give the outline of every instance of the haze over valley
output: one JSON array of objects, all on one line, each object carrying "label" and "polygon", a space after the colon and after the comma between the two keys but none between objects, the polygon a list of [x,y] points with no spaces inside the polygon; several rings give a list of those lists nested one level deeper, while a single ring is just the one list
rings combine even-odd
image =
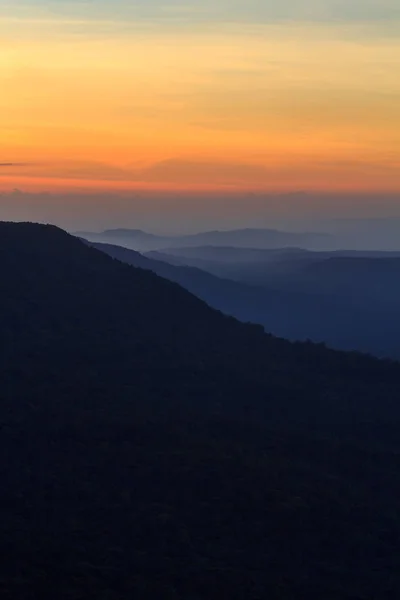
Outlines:
[{"label": "haze over valley", "polygon": [[383,357],[400,358],[400,326],[396,317],[400,299],[400,251],[364,250],[309,250],[318,246],[335,245],[339,240],[332,235],[257,229],[206,232],[198,235],[168,237],[149,234],[139,230],[119,229],[95,233],[82,232],[77,234],[90,242],[93,246],[122,261],[154,272],[181,285],[214,307],[243,321],[261,324],[266,331],[293,341],[310,340],[339,349],[362,351]]}]

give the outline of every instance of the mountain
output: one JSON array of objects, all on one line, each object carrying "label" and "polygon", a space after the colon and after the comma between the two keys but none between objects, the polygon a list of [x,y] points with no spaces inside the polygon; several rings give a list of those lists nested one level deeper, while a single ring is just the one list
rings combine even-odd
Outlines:
[{"label": "mountain", "polygon": [[309,233],[284,232],[272,229],[244,229],[228,231],[211,231],[192,235],[176,236],[156,236],[139,230],[119,229],[107,230],[100,233],[78,232],[74,234],[91,242],[107,243],[125,246],[130,249],[145,251],[157,250],[167,247],[186,247],[206,245],[263,248],[279,248],[285,246],[298,246],[306,248],[317,248],[330,246],[332,242],[331,236],[325,234]]},{"label": "mountain", "polygon": [[0,299],[0,444],[4,459],[1,463],[0,584],[3,598],[200,598],[344,599],[396,597],[400,591],[398,548],[400,521],[397,496],[400,480],[399,408],[400,365],[356,354],[336,352],[311,344],[292,344],[265,334],[260,327],[240,323],[211,308],[179,286],[148,271],[120,263],[52,226],[0,223],[0,261],[2,288]]},{"label": "mountain", "polygon": [[108,229],[101,232],[88,232],[86,231],[76,232],[75,235],[86,240],[93,242],[114,244],[137,250],[149,250],[158,248],[164,245],[168,245],[170,241],[170,237],[165,237],[159,236],[136,229]]},{"label": "mountain", "polygon": [[190,236],[182,236],[179,240],[179,246],[200,246],[204,245],[213,246],[224,246],[260,248],[280,248],[286,246],[297,246],[307,248],[320,247],[324,245],[329,245],[330,240],[330,236],[324,234],[310,233],[284,232],[272,229],[240,229],[242,230],[224,231],[212,231]]},{"label": "mountain", "polygon": [[[242,248],[230,247],[202,246],[198,247],[172,247],[146,253],[146,257],[177,265],[186,265],[204,269],[219,276],[226,277],[255,284],[269,284],[277,278],[281,279],[290,275],[296,275],[303,272],[305,268],[324,263],[328,260],[353,259],[352,265],[361,264],[361,260],[374,259],[400,259],[400,252],[362,251],[345,250],[331,251],[311,251],[300,248],[288,247],[273,249]],[[356,259],[360,259],[358,263]]]},{"label": "mountain", "polygon": [[288,271],[296,271],[305,263],[322,260],[326,256],[331,256],[330,253],[311,252],[300,248],[290,248],[264,249],[206,246],[196,247],[169,248],[144,253],[148,258],[161,261],[180,266],[184,265],[202,269],[220,277],[227,278],[256,285],[268,283],[269,280],[273,281],[272,276]]},{"label": "mountain", "polygon": [[[269,332],[295,339],[306,339],[310,337],[310,320],[302,309],[310,314],[312,307],[314,319],[316,306],[315,300],[320,304],[320,298],[314,299],[307,294],[286,292],[245,284],[215,276],[201,269],[186,266],[172,265],[161,260],[155,260],[139,253],[119,246],[104,244],[91,243],[92,247],[104,252],[110,256],[133,266],[149,270],[160,276],[177,283],[206,302],[211,306],[242,321],[262,324]],[[296,319],[298,328],[290,316],[296,306],[297,311],[303,318]],[[332,303],[330,309],[335,309]]]},{"label": "mountain", "polygon": [[397,318],[397,313],[400,302],[400,258],[398,253],[340,251],[334,252],[311,252],[299,249],[262,250],[230,248],[201,247],[197,248],[174,248],[161,252],[150,252],[145,255],[152,260],[163,261],[170,265],[201,269],[221,279],[228,280],[258,290],[256,294],[258,302],[254,304],[243,301],[245,309],[242,313],[232,312],[228,302],[218,304],[218,308],[239,318],[261,323],[272,333],[293,340],[309,339],[316,342],[324,342],[334,348],[369,352],[378,356],[389,356],[400,359],[400,325]]},{"label": "mountain", "polygon": [[[150,270],[162,277],[178,283],[213,307],[244,322],[260,323],[269,333],[294,341],[310,340],[340,349],[364,351],[383,356],[390,356],[400,358],[400,332],[393,322],[393,314],[389,319],[386,313],[377,314],[366,300],[357,307],[346,297],[338,297],[334,289],[318,290],[299,289],[293,290],[275,285],[252,285],[219,277],[198,268],[171,264],[146,257],[136,252],[117,246],[102,244],[91,244],[96,248],[117,259],[137,267]],[[157,252],[148,254],[157,257]],[[279,252],[270,251],[271,255]]]}]

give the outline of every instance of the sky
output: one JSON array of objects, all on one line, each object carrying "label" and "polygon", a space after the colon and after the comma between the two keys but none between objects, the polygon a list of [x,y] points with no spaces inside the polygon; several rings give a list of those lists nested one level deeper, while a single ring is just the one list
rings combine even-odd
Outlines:
[{"label": "sky", "polygon": [[[47,218],[67,222],[69,205],[76,221],[80,211],[107,214],[112,221],[135,219],[138,214],[155,219],[160,213],[166,218],[173,197],[172,215],[183,214],[191,228],[195,219],[206,225],[223,210],[247,221],[261,219],[260,202],[249,201],[249,197],[279,198],[282,216],[300,205],[292,200],[299,194],[308,194],[307,211],[319,200],[318,213],[334,214],[336,206],[345,212],[347,199],[352,212],[370,211],[370,198],[384,198],[382,212],[400,214],[400,5],[399,0],[187,0],[0,0],[0,219],[24,216],[23,205],[40,206],[38,218]],[[35,217],[34,207],[25,214]]]}]

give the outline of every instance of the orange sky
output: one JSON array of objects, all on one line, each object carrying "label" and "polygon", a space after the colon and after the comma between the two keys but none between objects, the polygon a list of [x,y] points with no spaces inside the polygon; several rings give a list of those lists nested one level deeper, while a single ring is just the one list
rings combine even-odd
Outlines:
[{"label": "orange sky", "polygon": [[277,190],[303,190],[400,191],[400,38],[374,29],[374,24],[296,22],[228,23],[196,22],[189,25],[154,23],[131,20],[128,24],[116,21],[69,18],[58,15],[36,15],[29,8],[0,16],[0,189],[34,190],[100,189]]}]

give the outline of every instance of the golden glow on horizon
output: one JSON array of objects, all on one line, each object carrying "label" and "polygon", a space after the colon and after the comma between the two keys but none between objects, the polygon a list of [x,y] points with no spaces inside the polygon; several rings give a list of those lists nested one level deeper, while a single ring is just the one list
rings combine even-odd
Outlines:
[{"label": "golden glow on horizon", "polygon": [[57,35],[52,35],[52,25],[41,22],[16,37],[11,29],[0,43],[0,102],[1,162],[13,162],[16,166],[0,168],[0,188],[47,189],[93,188],[110,189],[147,189],[384,190],[400,190],[400,42],[394,38],[387,40],[358,32],[356,37],[340,35],[340,30],[322,25],[278,25],[236,28],[222,27],[220,32],[205,27],[192,32],[139,28],[129,33],[113,32],[106,36],[72,35],[60,23]]}]

